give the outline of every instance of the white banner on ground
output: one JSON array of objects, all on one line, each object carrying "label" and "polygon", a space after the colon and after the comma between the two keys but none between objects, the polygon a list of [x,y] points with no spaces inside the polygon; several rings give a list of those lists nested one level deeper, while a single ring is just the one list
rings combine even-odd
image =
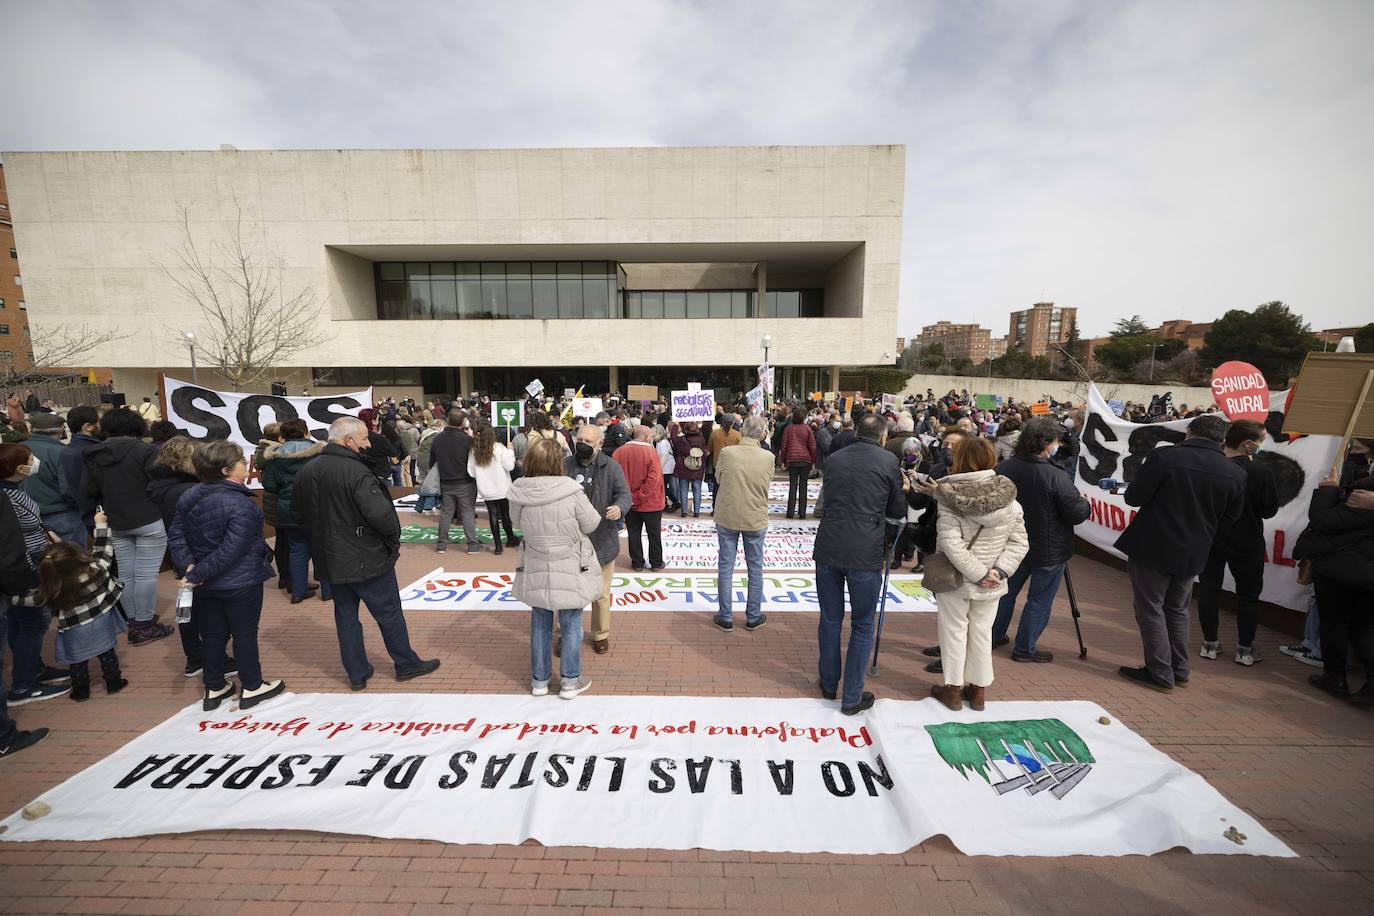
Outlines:
[{"label": "white banner on ground", "polygon": [[306,830],[470,844],[519,844],[531,838],[549,846],[738,850],[804,853],[899,854],[940,833],[969,855],[1149,855],[1182,846],[1195,852],[1293,857],[1291,849],[1194,773],[1164,755],[1092,702],[991,702],[984,713],[950,712],[935,702],[882,699],[860,717],[843,717],[836,703],[813,699],[583,696],[570,705],[553,698],[466,694],[287,694],[256,714],[189,707],[40,797],[52,810],[36,821],[12,814],[2,841],[92,840],[225,829]]},{"label": "white banner on ground", "polygon": [[372,388],[350,393],[307,397],[286,397],[267,394],[216,391],[165,376],[166,419],[175,424],[182,433],[194,439],[227,439],[241,445],[250,457],[262,436],[262,428],[269,423],[299,418],[306,420],[312,437],[325,440],[330,423],[343,416],[356,416],[363,408],[372,406]]},{"label": "white banner on ground", "polygon": [[[670,569],[716,569],[719,547],[715,523],[702,519],[685,519],[680,521],[665,520],[661,525],[661,540],[664,564]],[[764,540],[763,570],[814,570],[815,563],[812,557],[819,522],[807,520],[795,521],[791,520],[770,524]],[[742,543],[737,543],[735,569],[742,571],[747,569]],[[628,537],[627,529],[621,529],[621,537]]]},{"label": "white banner on ground", "polygon": [[[510,591],[515,573],[446,571],[440,567],[402,588],[400,594],[403,610],[470,611],[528,611],[529,606],[513,598]],[[612,607],[621,611],[716,612],[718,605],[716,573],[667,572],[615,573],[612,578]],[[819,612],[814,573],[791,573],[764,573],[761,607],[764,612]],[[935,596],[922,587],[920,575],[894,574],[890,577],[885,609],[889,612],[935,612]],[[735,574],[733,608],[742,616],[747,596],[747,575]]]},{"label": "white banner on ground", "polygon": [[[1099,479],[1110,478],[1130,483],[1151,450],[1183,441],[1189,420],[1137,424],[1118,418],[1095,386],[1090,387],[1085,425],[1075,478],[1078,489],[1092,504],[1092,517],[1075,528],[1076,534],[1099,548],[1120,557],[1113,544],[1137,511],[1126,504],[1123,496],[1110,494],[1098,486]],[[1272,472],[1279,492],[1280,508],[1276,516],[1264,522],[1266,560],[1262,598],[1275,604],[1305,612],[1309,607],[1312,588],[1298,584],[1296,564],[1291,555],[1294,543],[1306,526],[1311,493],[1330,468],[1340,440],[1329,436],[1307,436],[1284,443],[1267,440],[1255,458]],[[1270,392],[1271,415],[1283,412],[1288,392]],[[1223,587],[1234,592],[1234,583],[1228,569]]]}]

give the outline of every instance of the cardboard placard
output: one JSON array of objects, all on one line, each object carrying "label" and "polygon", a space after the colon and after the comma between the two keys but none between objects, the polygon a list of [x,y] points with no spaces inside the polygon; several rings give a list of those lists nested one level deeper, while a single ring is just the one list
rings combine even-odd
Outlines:
[{"label": "cardboard placard", "polygon": [[659,395],[657,386],[647,385],[628,385],[627,398],[631,401],[656,401]]},{"label": "cardboard placard", "polygon": [[1289,404],[1282,432],[1295,435],[1327,435],[1344,436],[1355,411],[1359,409],[1351,435],[1362,438],[1374,437],[1374,387],[1361,396],[1369,372],[1374,370],[1374,354],[1358,353],[1330,353],[1312,352],[1306,357]]},{"label": "cardboard placard", "polygon": [[1030,407],[1032,415],[1037,416],[1047,416],[1050,412],[1050,407],[1048,402],[1041,401],[1030,404]]}]

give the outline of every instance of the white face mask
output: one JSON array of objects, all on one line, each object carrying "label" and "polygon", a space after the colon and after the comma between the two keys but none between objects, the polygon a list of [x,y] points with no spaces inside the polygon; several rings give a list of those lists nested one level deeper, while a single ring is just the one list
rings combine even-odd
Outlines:
[{"label": "white face mask", "polygon": [[36,474],[41,466],[41,462],[38,456],[35,455],[31,457],[31,463],[25,466],[21,466],[21,473],[25,476],[30,476]]}]

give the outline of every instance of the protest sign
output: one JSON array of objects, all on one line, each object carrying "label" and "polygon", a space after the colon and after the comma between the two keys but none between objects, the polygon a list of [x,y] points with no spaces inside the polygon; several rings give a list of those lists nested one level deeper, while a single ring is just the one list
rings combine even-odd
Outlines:
[{"label": "protest sign", "polygon": [[1227,418],[1233,421],[1245,419],[1263,422],[1267,417],[1269,408],[1268,385],[1262,373],[1251,364],[1240,361],[1227,361],[1214,369],[1210,384],[1216,404]]},{"label": "protest sign", "polygon": [[758,414],[762,414],[766,408],[765,394],[762,386],[757,386],[746,393],[746,400],[752,413]]},{"label": "protest sign", "polygon": [[[1075,477],[1078,489],[1092,504],[1091,518],[1075,527],[1076,535],[1117,557],[1124,556],[1112,546],[1137,510],[1127,505],[1122,495],[1114,495],[1099,488],[1098,481],[1107,477],[1130,484],[1153,449],[1182,442],[1191,419],[1137,425],[1114,415],[1095,386],[1091,386]],[[1277,514],[1264,522],[1265,558],[1263,600],[1305,612],[1310,604],[1311,586],[1299,585],[1292,547],[1306,525],[1311,492],[1329,469],[1339,441],[1331,436],[1309,436],[1286,442],[1266,441],[1254,460],[1271,470],[1279,493],[1280,507]],[[1282,413],[1288,392],[1271,392],[1268,399],[1271,412]],[[1234,592],[1234,583],[1228,569],[1223,587]]]},{"label": "protest sign", "polygon": [[328,425],[342,416],[357,416],[362,409],[372,405],[372,388],[345,394],[299,397],[217,391],[167,377],[164,381],[164,398],[167,409],[166,419],[176,425],[180,433],[199,440],[224,439],[237,443],[251,456],[261,437],[264,425],[298,418],[306,420],[311,437],[323,441],[327,438]]},{"label": "protest sign", "polygon": [[[510,592],[514,573],[493,573],[449,572],[439,567],[399,590],[404,611],[529,611],[529,607],[515,599]],[[612,573],[611,604],[616,610],[675,612],[715,612],[718,607],[717,576],[713,573]],[[761,608],[766,612],[819,612],[814,573],[765,573]],[[934,596],[922,587],[920,575],[896,574],[890,576],[886,612],[935,612]],[[747,576],[737,574],[733,581],[736,606],[742,607],[747,598]]]},{"label": "protest sign", "polygon": [[674,390],[671,394],[671,410],[673,419],[679,422],[706,422],[714,419],[715,407],[715,396],[712,390]]},{"label": "protest sign", "polygon": [[530,398],[537,398],[543,393],[544,387],[541,380],[537,378],[530,382],[525,389]]},{"label": "protest sign", "polygon": [[885,393],[881,395],[881,403],[883,411],[895,410],[898,403],[897,395]]},{"label": "protest sign", "polygon": [[823,400],[832,402],[836,400],[838,392],[834,391],[827,391],[823,393]]},{"label": "protest sign", "polygon": [[412,694],[285,694],[261,712],[188,707],[40,797],[50,813],[32,820],[17,811],[5,820],[0,842],[103,839],[233,829],[325,832],[458,843],[633,848],[740,850],[783,853],[899,854],[940,833],[969,855],[1150,855],[1180,846],[1197,852],[1292,857],[1291,849],[1205,782],[1090,702],[991,702],[984,714],[951,713],[936,703],[881,699],[860,717],[843,717],[836,703],[818,699],[583,696],[574,705],[528,695]]},{"label": "protest sign", "polygon": [[572,388],[564,388],[563,391],[563,397],[568,398],[573,398],[576,394],[576,390]]},{"label": "protest sign", "polygon": [[1050,414],[1050,407],[1048,402],[1042,401],[1032,403],[1030,407],[1032,415],[1037,416],[1044,416]]},{"label": "protest sign", "polygon": [[627,396],[630,401],[656,401],[659,395],[657,386],[649,385],[629,385],[627,391]]},{"label": "protest sign", "polygon": [[1112,399],[1107,402],[1109,407],[1116,416],[1119,417],[1123,416],[1125,406],[1124,402],[1118,399]]},{"label": "protest sign", "polygon": [[998,396],[991,394],[974,394],[974,405],[976,409],[987,410],[994,410],[998,408],[1000,400]]},{"label": "protest sign", "polygon": [[579,397],[574,399],[571,405],[574,416],[594,419],[598,413],[602,412],[604,408],[602,399],[593,397]]},{"label": "protest sign", "polygon": [[493,426],[502,427],[518,427],[524,425],[524,401],[492,401],[491,405],[490,420]]},{"label": "protest sign", "polygon": [[757,372],[760,385],[769,396],[772,396],[774,392],[774,368],[766,364],[758,366]]}]

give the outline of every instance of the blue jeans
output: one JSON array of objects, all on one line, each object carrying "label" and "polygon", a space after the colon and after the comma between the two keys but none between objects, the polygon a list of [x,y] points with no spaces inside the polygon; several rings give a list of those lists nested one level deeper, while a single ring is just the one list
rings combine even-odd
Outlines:
[{"label": "blue jeans", "polygon": [[26,691],[37,687],[44,665],[41,655],[43,643],[52,615],[45,607],[11,607],[8,616],[7,637],[13,658],[14,669],[11,688],[16,691]]},{"label": "blue jeans", "polygon": [[842,706],[856,706],[862,698],[865,672],[871,658],[875,631],[874,618],[883,579],[882,570],[851,570],[818,563],[816,569],[816,582],[820,612],[818,629],[820,682],[827,691],[836,690],[841,678],[841,661],[840,640],[845,607],[845,586],[847,581],[849,591],[850,639],[843,667]]},{"label": "blue jeans", "polygon": [[763,588],[763,553],[766,528],[755,531],[740,531],[717,525],[718,545],[718,598],[719,610],[715,618],[725,623],[732,622],[733,581],[738,542],[742,538],[747,569],[748,583],[746,611],[746,620],[750,623],[756,622],[761,615],[761,604]]},{"label": "blue jeans", "polygon": [[438,507],[440,503],[440,496],[437,494],[430,495],[417,493],[417,500],[415,508],[416,512],[423,512]]},{"label": "blue jeans", "polygon": [[1000,600],[993,626],[992,637],[994,643],[1000,641],[1006,634],[1015,609],[1016,600],[1023,586],[1029,581],[1029,588],[1013,648],[1014,654],[1024,656],[1034,655],[1036,642],[1048,623],[1054,600],[1065,570],[1067,563],[1044,567],[1032,567],[1024,562],[1008,580],[1008,591]]},{"label": "blue jeans", "polygon": [[1302,645],[1306,646],[1313,657],[1319,660],[1322,658],[1320,632],[1320,617],[1317,603],[1313,601],[1306,616],[1305,629]]},{"label": "blue jeans", "polygon": [[200,635],[203,666],[203,683],[208,690],[221,690],[225,685],[225,668],[227,660],[227,645],[231,635],[234,642],[235,657],[241,685],[245,690],[254,690],[261,686],[262,681],[257,638],[263,600],[263,585],[259,584],[236,589],[213,591],[198,587],[193,592],[193,613]]},{"label": "blue jeans", "polygon": [[364,602],[379,627],[386,650],[392,659],[398,675],[418,667],[422,662],[409,643],[408,630],[401,606],[397,581],[394,570],[362,582],[332,583],[335,621],[340,646],[341,660],[350,681],[362,681],[368,676],[370,668],[358,613],[360,602]]},{"label": "blue jeans", "polygon": [[79,510],[72,509],[63,511],[47,513],[43,515],[43,523],[55,532],[62,540],[76,543],[84,549],[87,543],[88,532]]},{"label": "blue jeans", "polygon": [[[550,679],[552,659],[553,610],[532,607],[530,648],[531,652],[531,679],[537,686],[547,686]],[[560,634],[560,676],[563,683],[570,684],[580,678],[580,647],[582,639],[581,608],[558,610]]]},{"label": "blue jeans", "polygon": [[694,500],[692,513],[699,516],[701,508],[702,479],[689,480],[674,476],[674,481],[677,487],[677,497],[684,513],[688,511],[688,499],[689,493]]},{"label": "blue jeans", "polygon": [[[7,711],[6,692],[3,679],[3,652],[0,652],[0,746],[7,746],[14,738],[18,730],[14,722],[8,715]],[[0,594],[0,630],[8,630],[8,613],[10,609],[10,602],[7,596]]]},{"label": "blue jeans", "polygon": [[135,529],[111,530],[119,576],[125,587],[121,601],[128,615],[133,621],[146,623],[153,620],[156,604],[157,584],[162,562],[167,550],[167,534],[161,519]]},{"label": "blue jeans", "polygon": [[401,465],[399,464],[390,465],[391,484],[395,486],[401,486],[403,477]]},{"label": "blue jeans", "polygon": [[[277,534],[286,538],[289,550],[289,578],[292,598],[304,598],[307,593],[306,587],[309,580],[308,572],[310,557],[309,545],[300,527],[277,527]],[[328,582],[320,580],[320,591],[322,600],[330,600],[332,596],[330,587]]]}]

